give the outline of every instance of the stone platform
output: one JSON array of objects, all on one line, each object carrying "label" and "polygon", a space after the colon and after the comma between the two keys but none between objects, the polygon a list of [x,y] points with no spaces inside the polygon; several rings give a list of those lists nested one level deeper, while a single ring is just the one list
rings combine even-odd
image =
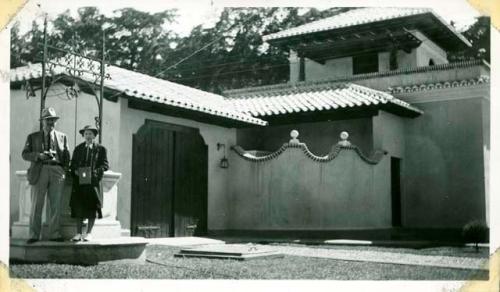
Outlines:
[{"label": "stone platform", "polygon": [[68,241],[62,242],[40,241],[33,244],[27,244],[26,240],[16,239],[12,239],[10,243],[10,260],[15,262],[36,263],[49,263],[68,264],[91,265],[108,262],[124,262],[145,263],[145,250],[147,242],[144,238],[136,237],[123,237],[119,238],[94,240],[89,242],[72,242]]},{"label": "stone platform", "polygon": [[274,258],[283,257],[283,254],[277,252],[271,249],[260,246],[237,244],[218,244],[216,245],[212,245],[201,247],[180,249],[182,250],[178,253],[173,255],[176,257],[197,257],[217,259],[226,259],[245,260],[265,258]]}]

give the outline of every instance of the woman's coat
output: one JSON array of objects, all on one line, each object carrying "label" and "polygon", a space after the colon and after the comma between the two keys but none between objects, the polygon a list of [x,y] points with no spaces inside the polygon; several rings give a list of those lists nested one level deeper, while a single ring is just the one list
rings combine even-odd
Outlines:
[{"label": "woman's coat", "polygon": [[[105,147],[94,142],[89,154],[90,158],[91,174],[91,188],[86,188],[91,190],[91,193],[86,195],[95,196],[98,202],[98,218],[102,218],[102,214],[100,210],[102,207],[102,193],[100,189],[100,182],[105,171],[109,169],[109,164],[107,158],[107,151]],[[78,145],[74,150],[70,166],[71,173],[73,178],[72,189],[72,193],[70,201],[70,208],[80,203],[75,195],[76,193],[80,191],[79,179],[75,172],[79,167],[89,166],[86,162],[86,146],[85,142]]]}]

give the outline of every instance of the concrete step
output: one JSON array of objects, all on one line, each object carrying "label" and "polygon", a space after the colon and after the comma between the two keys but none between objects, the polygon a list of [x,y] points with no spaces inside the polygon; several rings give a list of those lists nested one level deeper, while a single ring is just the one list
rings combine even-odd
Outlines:
[{"label": "concrete step", "polygon": [[136,237],[121,237],[110,239],[98,239],[87,242],[73,242],[67,241],[63,242],[41,241],[31,244],[27,244],[26,240],[18,239],[12,239],[10,243],[10,262],[39,263],[78,264],[83,265],[94,265],[99,263],[110,262],[118,263],[125,262],[145,263],[145,249],[147,242],[144,238]]},{"label": "concrete step", "polygon": [[200,246],[205,245],[214,245],[225,244],[225,241],[214,239],[202,237],[167,237],[165,238],[146,238],[145,240],[151,245],[160,245],[178,247]]},{"label": "concrete step", "polygon": [[283,257],[282,253],[277,252],[272,248],[259,246],[248,244],[229,244],[227,245],[224,244],[220,245],[210,245],[199,247],[184,248],[174,255],[176,257],[198,257],[216,259],[222,259],[245,260],[267,258],[272,258]]}]

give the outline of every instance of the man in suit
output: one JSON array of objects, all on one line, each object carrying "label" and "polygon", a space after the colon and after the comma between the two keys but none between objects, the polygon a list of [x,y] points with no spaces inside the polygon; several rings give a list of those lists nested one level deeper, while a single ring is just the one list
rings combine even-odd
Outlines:
[{"label": "man in suit", "polygon": [[23,159],[31,162],[28,172],[28,182],[32,185],[31,200],[30,226],[28,243],[34,243],[40,239],[42,212],[46,194],[48,198],[49,217],[48,215],[49,237],[51,241],[63,241],[60,228],[61,199],[64,186],[65,174],[69,167],[70,156],[67,138],[65,134],[55,130],[56,122],[59,118],[53,108],[43,109],[41,118],[43,131],[38,131],[28,135],[26,143],[22,152]]}]

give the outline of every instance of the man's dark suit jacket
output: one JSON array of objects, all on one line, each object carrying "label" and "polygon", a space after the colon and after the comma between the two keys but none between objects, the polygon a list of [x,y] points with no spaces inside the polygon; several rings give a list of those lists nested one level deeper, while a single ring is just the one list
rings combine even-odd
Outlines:
[{"label": "man's dark suit jacket", "polygon": [[[30,134],[27,138],[22,154],[23,159],[31,162],[27,175],[28,181],[31,185],[35,185],[38,180],[42,166],[42,162],[39,158],[39,154],[44,151],[43,146],[43,131],[39,131]],[[55,145],[56,150],[59,160],[63,167],[66,171],[69,168],[70,156],[69,148],[67,138],[65,134],[61,132],[54,130],[54,134],[56,142]]]}]

